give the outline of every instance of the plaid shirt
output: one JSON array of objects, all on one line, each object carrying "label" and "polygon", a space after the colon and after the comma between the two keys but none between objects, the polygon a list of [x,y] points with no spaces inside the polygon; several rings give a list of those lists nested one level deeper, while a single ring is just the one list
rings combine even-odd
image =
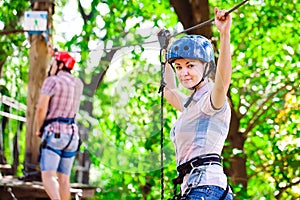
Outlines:
[{"label": "plaid shirt", "polygon": [[[44,82],[41,91],[42,94],[50,95],[50,99],[46,116],[46,120],[60,117],[65,118],[74,118],[79,108],[80,101],[80,97],[82,93],[83,88],[83,84],[80,79],[73,77],[70,73],[62,71],[58,75],[54,76],[47,77]],[[77,126],[73,126],[73,125],[56,122],[52,122],[47,128],[48,131],[55,132],[71,134],[74,128],[75,133],[78,133]]]},{"label": "plaid shirt", "polygon": [[[221,154],[229,129],[231,113],[230,107],[227,101],[225,103],[223,107],[219,110],[215,110],[212,106],[210,98],[212,90],[212,84],[208,83],[199,89],[194,96],[190,105],[184,109],[181,115],[174,125],[171,131],[171,139],[174,144],[176,153],[177,165],[178,166],[186,162],[195,157],[210,153],[214,153]],[[208,165],[201,179],[199,185],[214,185],[219,186],[225,189],[227,184],[227,179],[221,166],[215,165]],[[183,192],[187,188],[186,181],[187,176],[186,176],[182,185]]]}]

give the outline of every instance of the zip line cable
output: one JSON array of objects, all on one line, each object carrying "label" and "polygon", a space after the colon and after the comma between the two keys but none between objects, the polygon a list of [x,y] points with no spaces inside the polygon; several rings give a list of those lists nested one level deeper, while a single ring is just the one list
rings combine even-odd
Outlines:
[{"label": "zip line cable", "polygon": [[[206,21],[201,23],[189,28],[182,31],[172,36],[173,37],[175,37],[186,32],[199,28],[214,22],[214,18],[213,18],[211,19],[210,19]],[[241,6],[245,4],[245,3],[249,1],[250,0],[244,0],[244,1],[238,4],[229,10],[225,13],[225,17],[232,12],[237,9]]]},{"label": "zip line cable", "polygon": [[[119,46],[115,46],[115,47],[99,49],[87,50],[89,52],[97,51],[102,50],[107,51],[114,50],[118,50],[125,47],[138,46],[138,45],[149,44],[158,42],[158,40],[154,40],[152,41],[140,43],[131,44]],[[191,27],[184,30],[180,32],[170,36],[170,38],[173,37],[175,37],[182,34],[195,29],[205,26],[214,22],[214,18],[213,18],[206,21]],[[23,30],[3,30],[5,31],[0,31],[0,35],[12,34],[28,32],[29,31]],[[225,13],[225,16],[236,10],[241,6],[248,2],[250,0],[245,0],[243,1],[232,8]],[[79,53],[83,51],[81,51],[69,51],[73,53]]]},{"label": "zip line cable", "polygon": [[[214,18],[211,18],[211,19],[186,29],[180,32],[170,36],[171,37],[175,37],[182,34],[195,29],[205,26],[214,22]],[[118,50],[125,47],[138,46],[138,45],[149,44],[158,42],[158,40],[154,40],[152,41],[140,43],[131,44],[119,46],[112,47],[110,48],[104,48],[99,50],[102,50],[107,51],[114,50]],[[245,0],[243,1],[232,8],[225,13],[225,16],[236,10],[241,6],[248,2],[250,0]],[[6,30],[4,31],[0,31],[0,35],[3,34],[8,34],[15,33],[13,34],[20,33],[28,32],[25,30]],[[96,51],[100,51],[95,49],[93,50],[88,50],[88,52]],[[75,53],[79,53],[82,51],[69,51]]]},{"label": "zip line cable", "polygon": [[[180,32],[173,35],[170,35],[168,39],[172,38],[192,30],[194,30],[210,24],[214,22],[214,18],[212,18],[208,20],[196,25],[186,29]],[[160,40],[154,40],[152,41],[140,43],[131,44],[120,46],[113,47],[109,48],[104,48],[100,50],[117,50],[118,50],[125,47],[136,46],[145,44],[149,44],[158,42]],[[241,2],[240,3],[233,7],[225,13],[225,17],[232,12],[236,10],[241,6],[247,3],[250,0],[245,0]],[[96,50],[89,50],[89,52],[93,51],[97,51]],[[78,53],[81,51],[73,51]]]}]

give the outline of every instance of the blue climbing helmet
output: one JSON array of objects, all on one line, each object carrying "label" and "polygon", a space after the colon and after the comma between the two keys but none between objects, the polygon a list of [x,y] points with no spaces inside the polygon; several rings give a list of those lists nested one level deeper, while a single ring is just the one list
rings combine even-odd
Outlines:
[{"label": "blue climbing helmet", "polygon": [[169,48],[167,55],[167,61],[170,63],[174,62],[175,59],[182,58],[195,59],[208,63],[215,65],[214,58],[214,52],[213,47],[209,40],[206,38],[202,36],[198,35],[186,35],[174,41]]}]

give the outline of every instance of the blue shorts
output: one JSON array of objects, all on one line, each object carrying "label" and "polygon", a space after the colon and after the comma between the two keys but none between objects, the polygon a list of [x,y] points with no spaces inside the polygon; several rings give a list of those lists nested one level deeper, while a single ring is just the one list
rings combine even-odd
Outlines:
[{"label": "blue shorts", "polygon": [[[211,185],[207,185],[205,186],[201,186],[197,188],[192,189],[190,193],[187,196],[186,200],[220,200],[221,197],[225,191],[225,190],[220,187]],[[232,200],[233,198],[233,194],[228,192],[225,199],[223,200]]]},{"label": "blue shorts", "polygon": [[[75,154],[71,157],[64,157],[60,155],[56,152],[59,152],[66,147],[71,138],[71,134],[60,134],[60,138],[55,138],[55,133],[51,132],[44,132],[43,136],[42,137],[42,141],[45,140],[47,141],[47,146],[48,146],[56,151],[54,151],[48,148],[42,148],[41,150],[41,154],[40,165],[41,171],[56,171],[65,174],[70,175],[73,163],[75,158]],[[70,152],[74,152],[77,150],[79,141],[79,136],[78,134],[74,134],[71,142],[69,146],[62,152],[70,153]]]}]

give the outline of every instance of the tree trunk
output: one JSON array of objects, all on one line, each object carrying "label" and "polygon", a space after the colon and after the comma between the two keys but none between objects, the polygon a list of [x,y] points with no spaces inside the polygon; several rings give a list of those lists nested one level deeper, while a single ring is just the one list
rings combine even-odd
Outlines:
[{"label": "tree trunk", "polygon": [[238,184],[242,184],[244,190],[248,189],[247,188],[247,184],[248,180],[246,169],[246,157],[244,153],[244,148],[245,138],[242,132],[239,131],[240,125],[240,118],[238,114],[234,109],[232,106],[231,111],[231,117],[230,128],[227,139],[228,140],[230,144],[228,148],[232,155],[232,150],[235,149],[239,150],[241,153],[238,154],[229,159],[228,158],[230,165],[229,169],[226,169],[227,173],[227,175],[231,177],[232,179],[232,183],[237,185]]},{"label": "tree trunk", "polygon": [[[28,83],[27,111],[26,112],[26,148],[24,168],[25,175],[37,174],[32,172],[37,172],[39,168],[39,160],[38,162],[39,154],[39,148],[40,140],[35,134],[36,130],[35,125],[35,115],[36,107],[40,92],[41,87],[43,82],[46,77],[46,71],[48,66],[49,60],[48,48],[46,43],[49,38],[45,38],[42,34],[31,34],[30,37],[30,63]],[[48,16],[47,29],[52,31],[52,23],[53,5],[50,1],[46,2],[37,1],[32,4],[32,9],[35,11],[48,11]],[[26,180],[32,180],[29,176]],[[33,181],[36,178],[32,178]]]},{"label": "tree trunk", "polygon": [[[175,10],[177,14],[179,20],[183,25],[184,29],[186,29],[201,23],[210,19],[209,5],[208,0],[179,0],[181,1],[174,0],[170,0],[170,2],[172,6]],[[196,34],[205,36],[205,37],[210,39],[212,36],[212,25],[210,24],[200,28],[189,31],[188,34]]]}]

